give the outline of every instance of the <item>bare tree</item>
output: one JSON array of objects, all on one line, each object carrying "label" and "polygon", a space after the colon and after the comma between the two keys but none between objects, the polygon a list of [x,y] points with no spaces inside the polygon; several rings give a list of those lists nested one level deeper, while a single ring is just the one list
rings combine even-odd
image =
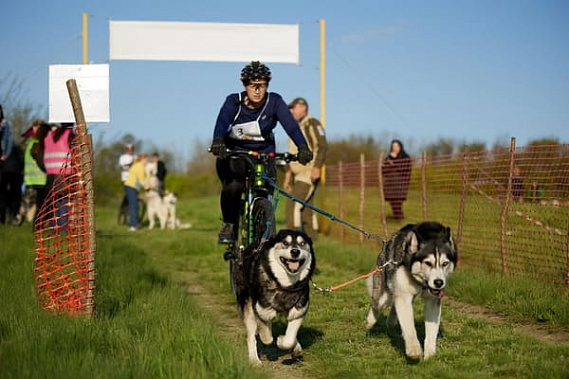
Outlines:
[{"label": "bare tree", "polygon": [[47,118],[42,116],[42,107],[34,105],[25,98],[25,88],[22,79],[11,74],[9,74],[4,77],[0,77],[0,103],[3,107],[5,118],[10,122],[13,134],[16,142],[20,142],[18,138],[32,123],[35,118]]}]

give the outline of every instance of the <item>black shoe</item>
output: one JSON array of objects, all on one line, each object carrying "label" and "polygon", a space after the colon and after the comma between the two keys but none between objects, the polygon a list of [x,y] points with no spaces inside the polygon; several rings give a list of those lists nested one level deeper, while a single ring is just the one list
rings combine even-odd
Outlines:
[{"label": "black shoe", "polygon": [[231,223],[224,223],[219,233],[218,240],[219,244],[229,244],[233,242],[234,242],[234,225]]}]

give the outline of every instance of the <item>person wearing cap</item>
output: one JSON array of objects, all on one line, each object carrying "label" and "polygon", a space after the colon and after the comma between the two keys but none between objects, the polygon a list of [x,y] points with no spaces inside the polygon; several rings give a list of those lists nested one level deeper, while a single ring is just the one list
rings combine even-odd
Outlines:
[{"label": "person wearing cap", "polygon": [[[295,120],[299,123],[302,132],[314,157],[307,165],[301,165],[296,162],[290,162],[287,166],[283,187],[288,192],[297,198],[309,202],[313,199],[316,187],[321,178],[323,166],[326,158],[327,148],[327,143],[324,128],[320,121],[313,117],[308,112],[308,103],[303,97],[297,97],[290,102],[288,107]],[[298,202],[288,199],[286,206],[286,220],[288,229],[302,230],[315,241],[318,228],[315,214],[311,209]],[[296,146],[289,140],[289,153],[296,153]]]},{"label": "person wearing cap", "polygon": [[146,165],[148,161],[148,155],[145,153],[140,153],[135,159],[129,169],[129,174],[123,186],[125,194],[128,200],[129,218],[129,231],[138,231],[139,226],[138,212],[139,214],[138,204],[139,192],[145,189],[145,183],[147,182]]},{"label": "person wearing cap", "polygon": [[[279,94],[267,91],[271,76],[271,72],[267,66],[257,61],[253,61],[242,69],[240,78],[245,91],[228,95],[225,100],[218,115],[213,134],[213,140],[210,151],[218,157],[216,164],[217,173],[222,185],[220,202],[223,218],[223,224],[218,237],[219,243],[232,243],[235,237],[235,229],[238,222],[241,196],[245,188],[246,172],[244,163],[240,162],[240,158],[231,159],[227,154],[226,148],[245,151],[254,151],[266,153],[275,152],[276,146],[273,131],[279,121],[298,149],[298,159],[301,164],[307,164],[312,158],[312,154],[302,133],[297,122],[288,110],[287,105]],[[277,174],[273,163],[268,169],[270,176],[274,178]]]},{"label": "person wearing cap", "polygon": [[24,178],[25,190],[20,208],[14,223],[17,225],[21,225],[30,211],[36,209],[32,219],[35,220],[37,213],[44,201],[46,194],[46,185],[47,177],[45,172],[33,156],[32,151],[36,150],[39,143],[37,136],[40,129],[48,128],[46,124],[43,120],[38,119],[33,122],[32,126],[21,135],[23,137],[28,140],[24,153]]}]

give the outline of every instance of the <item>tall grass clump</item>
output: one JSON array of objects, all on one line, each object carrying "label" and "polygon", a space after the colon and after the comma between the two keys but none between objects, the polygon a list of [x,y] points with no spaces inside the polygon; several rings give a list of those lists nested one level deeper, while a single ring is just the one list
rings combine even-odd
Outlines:
[{"label": "tall grass clump", "polygon": [[246,362],[242,355],[217,335],[217,325],[201,313],[190,297],[173,284],[167,274],[158,271],[135,241],[137,237],[128,235],[118,236],[97,232],[98,249],[96,257],[96,282],[95,313],[93,317],[56,315],[39,308],[34,292],[32,232],[26,225],[21,228],[0,227],[2,250],[0,257],[0,297],[3,303],[0,309],[0,376],[4,378],[37,377],[89,377],[93,378],[158,377],[260,377]]}]

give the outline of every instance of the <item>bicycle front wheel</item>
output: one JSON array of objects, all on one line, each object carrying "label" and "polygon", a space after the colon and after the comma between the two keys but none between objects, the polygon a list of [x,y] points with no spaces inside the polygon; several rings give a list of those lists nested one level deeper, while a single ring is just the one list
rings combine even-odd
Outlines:
[{"label": "bicycle front wheel", "polygon": [[252,243],[256,246],[268,239],[276,233],[276,225],[274,211],[272,203],[267,198],[258,198],[254,200],[251,214],[253,230],[252,235],[253,239]]}]

